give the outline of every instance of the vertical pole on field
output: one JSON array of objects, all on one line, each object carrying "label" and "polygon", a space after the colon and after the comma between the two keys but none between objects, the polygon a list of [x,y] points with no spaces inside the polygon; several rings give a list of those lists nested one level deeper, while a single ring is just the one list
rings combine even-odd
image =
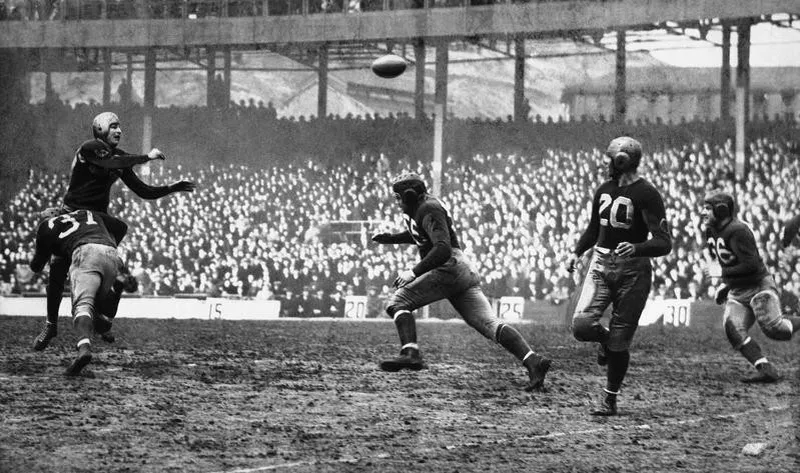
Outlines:
[{"label": "vertical pole on field", "polygon": [[425,116],[425,66],[426,52],[424,39],[422,37],[414,39],[415,79],[414,104],[414,115],[417,120],[422,120]]},{"label": "vertical pole on field", "polygon": [[448,80],[449,44],[445,39],[436,46],[435,82],[435,103],[442,105],[442,113],[447,114],[448,85]]},{"label": "vertical pole on field", "polygon": [[125,97],[121,97],[121,101],[126,107],[130,105],[132,101],[132,95],[133,83],[132,79],[133,75],[133,59],[131,53],[126,53],[126,78],[127,86],[124,91],[126,95]]},{"label": "vertical pole on field", "polygon": [[441,196],[442,186],[441,180],[442,176],[443,134],[443,125],[447,111],[448,83],[449,41],[443,40],[436,47],[435,91],[434,106],[435,119],[434,124],[434,157],[432,165],[433,183],[433,193]]},{"label": "vertical pole on field", "polygon": [[514,54],[515,62],[514,85],[514,100],[513,104],[514,120],[517,124],[529,119],[527,115],[528,111],[524,108],[525,92],[525,38],[521,35],[514,38]]},{"label": "vertical pole on field", "polygon": [[107,47],[102,49],[103,67],[103,76],[102,99],[102,103],[104,107],[108,107],[111,100],[111,49]]},{"label": "vertical pole on field", "polygon": [[737,50],[736,91],[736,116],[735,171],[737,183],[746,182],[748,170],[746,151],[746,127],[749,117],[750,81],[749,57],[750,53],[750,20],[744,20],[737,26]]},{"label": "vertical pole on field", "polygon": [[328,45],[324,43],[318,47],[318,92],[317,115],[318,119],[322,119],[327,116],[328,84],[329,62],[329,56]]},{"label": "vertical pole on field", "polygon": [[437,102],[434,106],[435,119],[434,122],[434,149],[432,166],[433,194],[437,196],[441,196],[442,184],[442,173],[443,167],[442,163],[443,145],[443,126],[445,109],[443,104]]},{"label": "vertical pole on field", "polygon": [[156,58],[155,48],[148,48],[145,55],[144,93],[143,116],[142,143],[142,152],[147,153],[152,147],[152,117],[155,105]]},{"label": "vertical pole on field", "polygon": [[232,80],[231,75],[232,63],[231,50],[230,46],[226,46],[223,48],[224,72],[224,85],[223,98],[221,101],[220,107],[224,109],[230,108],[231,92],[231,86]]},{"label": "vertical pole on field", "polygon": [[207,61],[207,68],[206,72],[207,80],[207,84],[206,99],[207,107],[212,108],[218,106],[219,92],[217,86],[215,77],[216,65],[216,52],[213,46],[206,47]]},{"label": "vertical pole on field", "polygon": [[731,25],[726,22],[722,22],[722,61],[720,75],[720,123],[723,130],[726,130],[728,125],[730,116],[731,84]]},{"label": "vertical pole on field", "polygon": [[616,35],[617,44],[616,53],[616,82],[614,100],[614,121],[625,124],[627,107],[626,86],[626,34],[625,30],[617,30]]}]

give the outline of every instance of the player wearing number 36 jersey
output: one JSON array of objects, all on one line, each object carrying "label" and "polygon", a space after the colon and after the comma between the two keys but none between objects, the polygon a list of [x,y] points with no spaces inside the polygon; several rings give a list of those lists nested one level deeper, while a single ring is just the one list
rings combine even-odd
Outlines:
[{"label": "player wearing number 36 jersey", "polygon": [[72,212],[59,215],[45,214],[36,231],[36,249],[29,267],[36,272],[42,271],[52,255],[70,260],[69,274],[71,282],[73,325],[78,335],[78,356],[65,373],[73,376],[79,374],[83,367],[91,361],[91,332],[106,333],[111,327],[111,320],[116,315],[120,293],[111,289],[123,264],[117,253],[117,243],[106,228],[121,224],[119,220],[101,212],[85,210],[77,210]]},{"label": "player wearing number 36 jersey", "polygon": [[[650,182],[639,176],[637,171],[643,151],[639,142],[629,137],[620,137],[611,141],[606,153],[609,180],[600,185],[593,198],[589,225],[580,238],[568,265],[568,270],[573,271],[580,256],[590,248],[594,249],[572,318],[572,328],[575,338],[582,342],[599,342],[598,363],[607,366],[607,380],[604,396],[599,409],[593,411],[593,415],[615,415],[617,411],[617,397],[628,368],[630,359],[629,347],[651,290],[652,270],[650,258],[668,254],[672,248],[672,240],[666,219],[665,207],[661,194]],[[613,310],[607,328],[601,324],[601,318],[610,304]]]},{"label": "player wearing number 36 jersey", "polygon": [[762,353],[759,344],[748,335],[749,329],[757,322],[763,333],[772,339],[787,341],[800,329],[800,317],[782,316],[778,288],[759,254],[754,233],[748,225],[736,217],[736,204],[733,195],[722,191],[712,191],[705,196],[702,214],[708,252],[720,264],[722,285],[716,292],[716,302],[724,305],[723,323],[726,335],[733,348],[741,353],[758,371],[754,376],[743,378],[742,382],[755,383],[770,383],[778,381],[780,377],[777,371]]},{"label": "player wearing number 36 jersey", "polygon": [[392,188],[396,202],[403,215],[406,226],[405,230],[395,234],[384,233],[373,236],[372,241],[381,244],[417,244],[421,260],[411,268],[400,271],[395,283],[396,289],[387,302],[386,313],[394,319],[401,346],[400,356],[381,362],[380,369],[387,371],[398,371],[403,369],[418,370],[424,367],[417,340],[414,311],[424,306],[446,298],[466,322],[485,337],[498,343],[518,359],[526,367],[529,376],[526,391],[541,390],[544,384],[545,376],[551,365],[551,360],[536,354],[518,331],[495,316],[492,307],[480,287],[480,278],[462,250],[450,214],[440,200],[428,193],[425,184],[417,174],[402,174],[393,183]]}]

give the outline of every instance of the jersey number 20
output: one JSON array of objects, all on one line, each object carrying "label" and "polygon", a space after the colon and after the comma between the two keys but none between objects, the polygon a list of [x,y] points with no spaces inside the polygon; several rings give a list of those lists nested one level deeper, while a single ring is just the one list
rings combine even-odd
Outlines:
[{"label": "jersey number 20", "polygon": [[[632,226],[634,207],[632,201],[627,197],[623,196],[619,196],[614,199],[608,194],[603,193],[600,197],[600,205],[599,209],[600,225],[605,226],[611,225],[614,228],[628,229]],[[617,220],[622,210],[624,217],[624,221]],[[606,213],[610,206],[610,212]]]}]

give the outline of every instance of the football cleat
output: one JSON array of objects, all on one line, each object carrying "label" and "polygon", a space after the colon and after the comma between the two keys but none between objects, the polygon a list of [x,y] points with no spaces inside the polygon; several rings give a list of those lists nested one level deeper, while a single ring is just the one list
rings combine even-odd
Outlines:
[{"label": "football cleat", "polygon": [[748,377],[742,378],[740,382],[747,383],[774,383],[780,381],[781,377],[771,363],[767,362],[760,364],[756,367],[758,371],[755,375]]},{"label": "football cleat", "polygon": [[100,313],[96,313],[93,317],[93,325],[95,332],[101,335],[104,335],[110,331],[112,327],[112,319]]},{"label": "football cleat", "polygon": [[46,324],[36,338],[33,346],[34,350],[39,351],[44,350],[49,344],[50,340],[57,336],[57,323],[46,322]]},{"label": "football cleat", "polygon": [[604,344],[600,343],[598,347],[597,358],[597,364],[600,366],[606,366],[608,363],[608,349]]},{"label": "football cleat", "polygon": [[113,333],[109,331],[110,332],[105,332],[100,335],[101,339],[107,343],[114,343],[116,339],[114,334]]},{"label": "football cleat", "polygon": [[65,375],[70,376],[78,376],[83,368],[92,360],[91,343],[83,343],[78,349],[79,352],[77,357],[70,365],[65,372]]},{"label": "football cleat", "polygon": [[126,269],[118,274],[113,284],[113,290],[119,294],[122,294],[123,291],[129,293],[133,293],[137,291],[138,287],[138,283],[137,279],[133,276]]},{"label": "football cleat", "polygon": [[551,366],[552,362],[551,360],[537,355],[533,355],[529,359],[536,358],[528,363],[526,365],[529,377],[529,381],[526,385],[525,390],[529,392],[534,391],[542,391],[544,388],[544,383],[545,377]]},{"label": "football cleat", "polygon": [[381,370],[389,372],[396,372],[404,369],[413,370],[420,370],[425,368],[425,364],[422,360],[421,355],[419,350],[415,348],[404,348],[398,357],[388,360],[382,361],[379,366]]},{"label": "football cleat", "polygon": [[616,395],[606,394],[601,402],[597,408],[591,412],[591,415],[596,416],[601,416],[605,417],[617,415],[617,399]]}]

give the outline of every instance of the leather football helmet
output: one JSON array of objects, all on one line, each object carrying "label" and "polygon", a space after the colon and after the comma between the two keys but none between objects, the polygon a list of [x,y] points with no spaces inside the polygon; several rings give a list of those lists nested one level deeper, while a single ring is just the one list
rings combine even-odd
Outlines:
[{"label": "leather football helmet", "polygon": [[642,146],[638,141],[630,137],[623,136],[615,138],[611,141],[606,151],[606,155],[610,158],[609,171],[612,178],[620,177],[620,175],[637,169],[641,160],[642,154]]},{"label": "leather football helmet", "polygon": [[728,192],[721,190],[714,190],[707,193],[704,198],[704,204],[710,205],[713,210],[714,218],[718,221],[722,221],[728,218],[733,218],[736,213],[736,208],[734,196]]},{"label": "leather football helmet", "polygon": [[400,200],[405,204],[411,206],[415,205],[427,192],[426,185],[420,176],[414,173],[404,173],[393,180],[392,189],[396,198]]},{"label": "leather football helmet", "polygon": [[104,141],[107,137],[112,123],[119,123],[119,118],[114,112],[103,112],[94,117],[92,124],[92,128],[93,136]]}]

